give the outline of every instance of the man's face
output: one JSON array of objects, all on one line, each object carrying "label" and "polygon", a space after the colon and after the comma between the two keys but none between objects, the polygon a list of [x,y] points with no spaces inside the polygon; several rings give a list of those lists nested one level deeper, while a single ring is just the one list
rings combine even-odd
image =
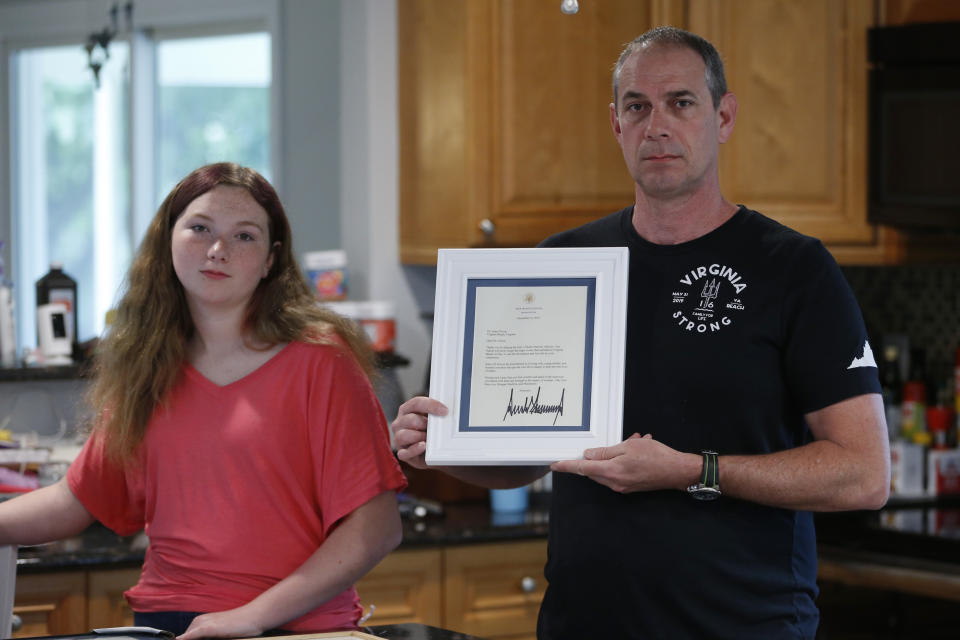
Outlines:
[{"label": "man's face", "polygon": [[737,104],[732,94],[724,95],[719,108],[715,109],[705,80],[705,65],[697,53],[685,47],[655,44],[641,49],[631,55],[621,69],[616,105],[610,104],[611,123],[629,171],[640,191],[649,198],[664,200],[693,195],[705,185],[716,182],[719,145],[727,140],[732,132]]}]

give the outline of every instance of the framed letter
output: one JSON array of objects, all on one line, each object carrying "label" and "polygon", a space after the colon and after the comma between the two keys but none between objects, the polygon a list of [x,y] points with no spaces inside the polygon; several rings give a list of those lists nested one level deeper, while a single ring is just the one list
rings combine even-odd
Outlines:
[{"label": "framed letter", "polygon": [[450,410],[447,416],[428,417],[426,461],[432,465],[543,465],[557,460],[580,458],[586,448],[612,445],[622,440],[622,417],[628,250],[622,247],[603,248],[445,249],[439,250],[432,350],[430,396],[443,402]]}]

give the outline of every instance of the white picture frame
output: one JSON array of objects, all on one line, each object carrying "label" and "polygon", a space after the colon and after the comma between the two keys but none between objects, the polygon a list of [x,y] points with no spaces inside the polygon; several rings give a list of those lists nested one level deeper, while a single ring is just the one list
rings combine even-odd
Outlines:
[{"label": "white picture frame", "polygon": [[427,465],[545,465],[558,460],[581,458],[585,449],[616,444],[621,441],[629,252],[625,247],[583,248],[475,249],[439,249],[438,258],[429,395],[448,406],[447,416],[428,416],[426,459]]}]

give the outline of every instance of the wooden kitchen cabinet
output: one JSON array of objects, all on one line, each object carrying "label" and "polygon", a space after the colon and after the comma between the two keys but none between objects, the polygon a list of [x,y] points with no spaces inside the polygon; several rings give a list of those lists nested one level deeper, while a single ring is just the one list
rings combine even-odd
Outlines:
[{"label": "wooden kitchen cabinet", "polygon": [[400,255],[404,263],[433,264],[440,247],[531,246],[553,233],[596,218],[633,202],[633,186],[610,128],[607,112],[611,66],[625,43],[655,24],[673,24],[701,34],[717,45],[725,61],[728,83],[740,102],[733,138],[722,147],[720,174],[724,194],[804,233],[821,238],[841,264],[887,264],[905,258],[905,240],[891,229],[867,223],[867,29],[877,22],[874,0],[665,0],[584,2],[576,16],[564,16],[554,4],[497,0],[405,0],[399,3]]},{"label": "wooden kitchen cabinet", "polygon": [[728,200],[747,205],[803,233],[820,238],[841,263],[884,263],[896,260],[896,238],[889,230],[867,223],[867,29],[875,23],[874,0],[812,0],[800,3],[789,0],[689,0],[688,28],[715,43],[724,59],[728,85],[738,98],[739,110],[733,137],[721,149],[720,168],[721,188]]},{"label": "wooden kitchen cabinet", "polygon": [[13,613],[22,619],[22,626],[12,637],[25,637],[67,634],[88,631],[86,588],[86,572],[57,572],[53,573],[36,574],[17,577]]},{"label": "wooden kitchen cabinet", "polygon": [[546,586],[542,571],[546,561],[546,539],[528,541],[465,545],[419,550],[400,550],[393,552],[356,585],[365,610],[372,604],[377,607],[367,623],[371,625],[417,622],[486,638],[508,640],[534,639],[539,608]]},{"label": "wooden kitchen cabinet", "polygon": [[654,24],[683,21],[683,3],[666,0],[608,0],[582,3],[577,15],[563,15],[558,3],[501,0],[402,0],[398,5],[398,61],[400,161],[400,257],[404,263],[434,264],[439,247],[532,246],[554,232],[573,227],[632,203],[633,186],[609,123],[612,65],[624,45]]},{"label": "wooden kitchen cabinet", "polygon": [[94,628],[117,626],[129,626],[133,624],[133,614],[123,597],[123,592],[139,580],[140,569],[112,569],[96,571],[74,571],[21,575],[16,577],[14,613],[20,617],[23,625],[12,637],[26,637],[82,633]]},{"label": "wooden kitchen cabinet", "polygon": [[442,550],[437,548],[421,550],[398,550],[390,554],[362,579],[356,585],[364,612],[369,611],[371,605],[376,607],[367,623],[371,625],[411,623],[420,623],[438,627],[442,626],[441,604],[442,580]]},{"label": "wooden kitchen cabinet", "polygon": [[899,24],[950,21],[960,21],[960,4],[954,0],[881,0],[880,5],[884,24],[892,25]]},{"label": "wooden kitchen cabinet", "polygon": [[449,629],[481,637],[517,640],[535,640],[537,617],[546,586],[543,570],[546,560],[546,540],[502,544],[474,545],[468,547],[450,547],[445,552],[445,582],[444,625]]},{"label": "wooden kitchen cabinet", "polygon": [[88,616],[90,628],[130,626],[134,625],[134,614],[123,596],[124,592],[138,582],[140,575],[140,568],[135,569],[126,569],[95,571],[88,573]]},{"label": "wooden kitchen cabinet", "polygon": [[[545,587],[542,571],[546,561],[546,539],[406,549],[395,550],[356,584],[365,613],[375,604],[375,610],[365,624],[374,625],[420,623],[490,638],[517,640],[534,637],[537,615]],[[82,633],[94,628],[133,625],[133,615],[122,594],[139,580],[140,568],[120,568],[89,571],[71,571],[17,575],[14,610],[24,623],[14,637],[26,637]]]}]

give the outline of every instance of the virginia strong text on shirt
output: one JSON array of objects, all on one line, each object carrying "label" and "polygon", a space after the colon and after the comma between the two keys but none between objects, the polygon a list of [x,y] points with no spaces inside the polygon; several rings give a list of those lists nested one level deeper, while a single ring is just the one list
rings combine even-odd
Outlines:
[{"label": "virginia strong text on shirt", "polygon": [[723,327],[731,325],[736,314],[745,310],[746,306],[741,296],[747,286],[738,271],[731,267],[714,263],[708,266],[699,266],[683,274],[678,280],[681,287],[671,293],[673,306],[678,307],[671,316],[683,330],[702,334],[717,332]]}]

